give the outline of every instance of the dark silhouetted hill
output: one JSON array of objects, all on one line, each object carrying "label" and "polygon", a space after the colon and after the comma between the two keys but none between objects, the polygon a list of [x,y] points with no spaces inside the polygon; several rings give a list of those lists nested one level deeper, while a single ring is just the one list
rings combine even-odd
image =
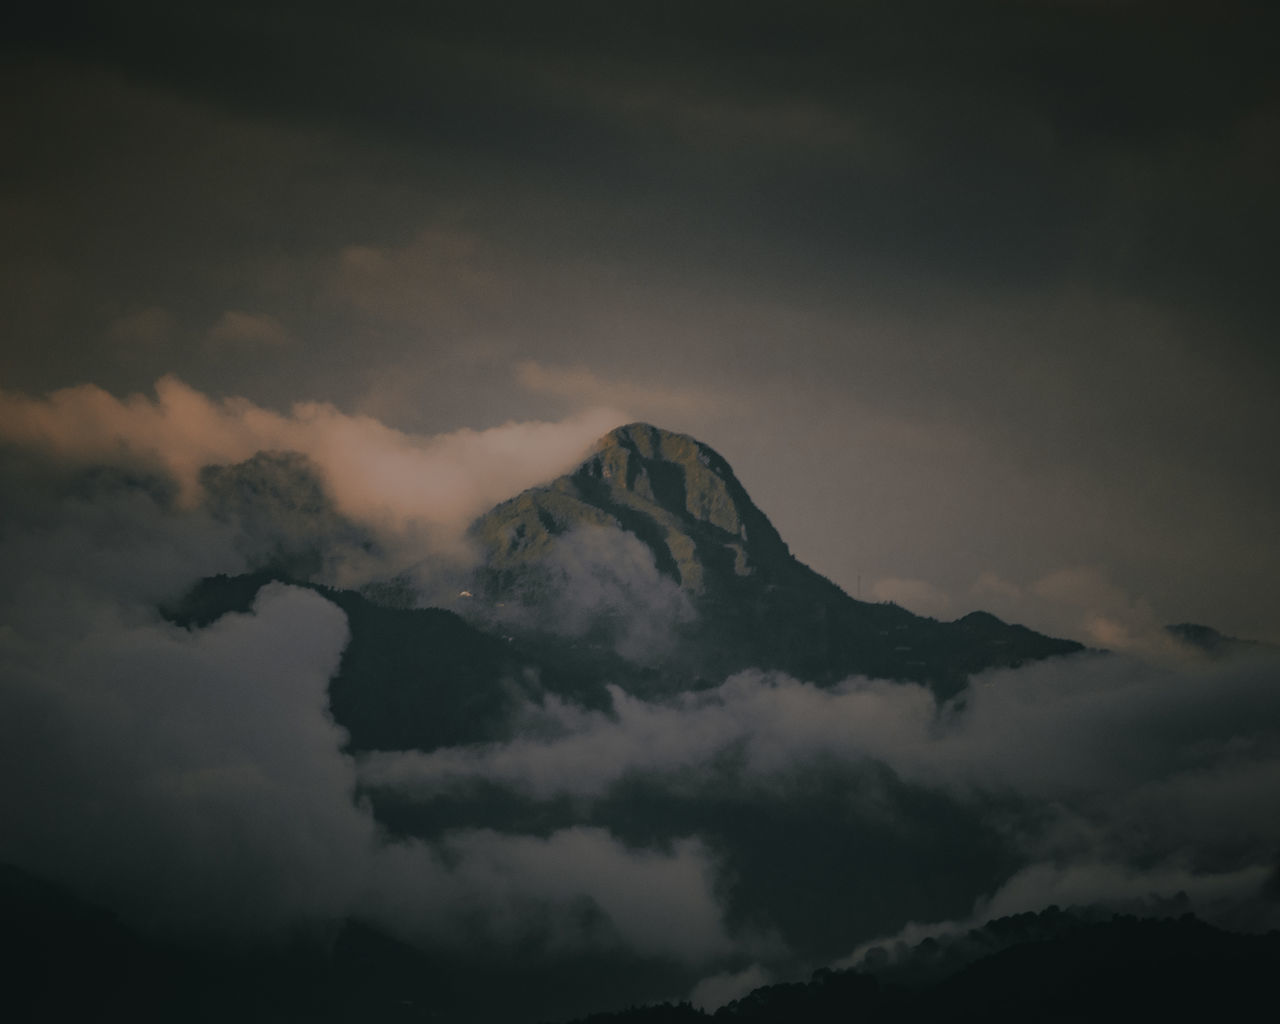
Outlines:
[{"label": "dark silhouetted hill", "polygon": [[[856,1021],[872,1024],[933,1024],[943,1021],[1027,1022],[1262,1019],[1271,1015],[1280,961],[1280,933],[1245,935],[1218,930],[1190,916],[1158,920],[1119,916],[1101,922],[1051,908],[1042,913],[995,921],[972,933],[971,942],[989,941],[1000,948],[932,981],[909,984],[867,971],[818,971],[808,983],[786,983],[762,987],[708,1015],[686,1005],[635,1008],[619,1014],[599,1014],[583,1019],[583,1024],[691,1024],[701,1021],[723,1024],[821,1024]],[[938,955],[937,942],[928,939],[910,954],[917,961],[934,961]]]},{"label": "dark silhouetted hill", "polygon": [[595,677],[540,665],[539,658],[514,644],[476,629],[453,612],[436,608],[412,609],[383,607],[356,592],[290,580],[270,570],[236,577],[218,576],[204,579],[164,613],[174,624],[198,629],[229,613],[248,613],[261,587],[278,581],[314,590],[339,606],[346,614],[351,634],[338,671],[329,684],[330,708],[335,720],[348,731],[352,751],[425,749],[499,738],[514,704],[549,686],[587,706],[601,706],[608,698],[601,681]]}]

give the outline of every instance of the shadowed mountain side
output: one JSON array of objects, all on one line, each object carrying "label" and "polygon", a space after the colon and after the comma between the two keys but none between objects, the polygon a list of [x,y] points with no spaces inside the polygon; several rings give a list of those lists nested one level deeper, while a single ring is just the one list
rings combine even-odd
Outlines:
[{"label": "shadowed mountain side", "polygon": [[[473,589],[481,600],[464,611],[478,620],[504,618],[503,607],[554,607],[577,582],[558,570],[556,554],[581,530],[608,531],[619,549],[629,536],[645,546],[659,575],[680,588],[691,604],[697,620],[671,620],[663,645],[646,653],[650,663],[676,675],[717,679],[746,667],[783,670],[808,681],[828,683],[856,674],[929,683],[942,698],[958,693],[973,672],[1082,650],[1078,643],[1050,638],[979,612],[947,624],[915,615],[895,605],[860,602],[794,558],[763,512],[755,506],[723,457],[693,438],[634,423],[610,432],[575,471],[502,503],[474,523],[470,532],[485,554]],[[531,633],[547,628],[534,618]]]},{"label": "shadowed mountain side", "polygon": [[351,634],[338,671],[329,684],[330,709],[336,721],[350,733],[349,747],[352,751],[430,749],[504,737],[509,714],[522,698],[537,695],[545,687],[588,707],[607,707],[608,696],[598,678],[561,667],[545,668],[513,643],[481,632],[450,611],[439,609],[398,609],[379,606],[356,592],[291,581],[268,571],[235,577],[220,576],[203,579],[176,605],[163,612],[169,620],[182,627],[201,628],[229,613],[249,613],[260,588],[276,580],[312,589],[344,610]]}]

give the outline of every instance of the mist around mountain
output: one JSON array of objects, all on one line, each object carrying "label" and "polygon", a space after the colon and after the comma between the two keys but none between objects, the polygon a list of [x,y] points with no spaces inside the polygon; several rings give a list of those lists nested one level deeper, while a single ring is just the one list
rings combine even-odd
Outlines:
[{"label": "mist around mountain", "polygon": [[1101,653],[976,612],[947,623],[852,598],[796,559],[719,454],[693,439],[636,424],[606,434],[576,467],[481,514],[458,538],[421,544],[374,501],[338,503],[322,465],[283,451],[201,469],[196,501],[163,469],[136,462],[66,466],[7,449],[1,552],[17,584],[3,596],[4,689],[0,690],[0,861],[12,865],[45,966],[65,939],[79,972],[102,965],[101,1006],[133,1008],[138,979],[157,969],[178,980],[151,992],[162,1016],[184,1001],[212,1018],[337,1019],[356,1005],[365,1019],[557,1020],[667,1001],[683,1013],[778,1014],[817,971],[841,992],[904,984],[920,944],[955,945],[990,921],[1064,905],[1125,912],[1154,895],[1223,929],[1254,934],[1280,925],[1273,866],[1280,847],[1280,702],[1275,651],[1258,645],[1193,642],[1208,635],[1180,627],[1167,659]]}]

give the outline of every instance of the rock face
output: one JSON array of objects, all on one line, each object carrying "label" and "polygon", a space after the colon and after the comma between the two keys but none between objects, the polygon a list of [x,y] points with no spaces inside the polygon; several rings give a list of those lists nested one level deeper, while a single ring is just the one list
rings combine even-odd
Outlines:
[{"label": "rock face", "polygon": [[[1047,638],[982,614],[945,624],[914,615],[894,605],[859,602],[794,558],[764,513],[755,506],[723,456],[693,438],[637,422],[609,432],[573,472],[498,505],[474,524],[470,533],[484,555],[475,581],[473,615],[500,607],[551,608],[590,587],[560,570],[577,538],[591,534],[593,556],[607,564],[612,551],[643,545],[658,576],[685,595],[693,615],[670,620],[659,643],[650,645],[650,662],[658,671],[713,679],[743,668],[781,669],[818,682],[832,682],[854,673],[927,682],[943,695],[956,693],[975,670],[1080,650],[1079,644]],[[632,572],[612,571],[622,588],[655,593],[653,581],[642,581],[632,565]],[[611,571],[606,564],[598,564],[595,576]],[[608,635],[596,634],[598,645],[608,644]],[[624,614],[638,615],[634,604]]]},{"label": "rock face", "polygon": [[789,550],[765,515],[753,504],[726,461],[711,448],[686,435],[672,433],[644,424],[634,424],[616,429],[597,442],[595,450],[574,475],[580,486],[590,489],[594,480],[605,486],[617,502],[653,515],[663,522],[668,548],[675,561],[680,583],[693,593],[703,592],[702,570],[707,552],[716,545],[732,556],[735,575],[750,575],[754,570],[751,557],[769,559],[788,558]]},{"label": "rock face", "polygon": [[586,460],[572,473],[544,487],[534,488],[498,506],[477,522],[471,533],[485,546],[487,568],[496,572],[500,590],[503,573],[520,573],[546,554],[557,536],[584,525],[631,532],[652,552],[656,568],[692,596],[700,597],[716,589],[716,577],[727,574],[750,577],[763,564],[789,559],[789,550],[765,515],[753,504],[726,461],[712,449],[690,437],[639,423],[617,428],[599,440]]}]

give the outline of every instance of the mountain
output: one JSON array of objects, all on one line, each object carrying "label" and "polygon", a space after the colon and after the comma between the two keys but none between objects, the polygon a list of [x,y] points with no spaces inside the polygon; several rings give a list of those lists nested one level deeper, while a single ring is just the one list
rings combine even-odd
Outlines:
[{"label": "mountain", "polygon": [[287,453],[263,453],[232,467],[206,467],[201,477],[214,516],[238,524],[257,571],[243,576],[205,578],[165,613],[182,626],[200,627],[230,611],[246,612],[260,588],[274,579],[315,588],[345,611],[353,635],[330,687],[331,711],[349,733],[351,750],[429,749],[501,738],[516,704],[550,691],[585,707],[609,707],[608,682],[645,695],[715,684],[742,669],[780,670],[817,684],[832,684],[852,674],[928,683],[942,699],[959,693],[973,672],[1081,650],[1079,643],[1047,637],[979,611],[949,623],[919,616],[893,604],[857,601],[796,558],[721,455],[688,436],[634,423],[604,435],[574,471],[501,503],[475,521],[469,532],[481,556],[472,581],[449,609],[416,607],[403,579],[350,591],[307,582],[338,553],[370,552],[374,542],[337,513],[305,458]]},{"label": "mountain", "polygon": [[[251,537],[257,572],[206,578],[163,612],[171,622],[197,632],[225,614],[250,612],[260,589],[276,580],[311,588],[343,610],[351,635],[329,687],[329,709],[358,765],[391,764],[431,782],[426,788],[385,782],[376,771],[358,773],[358,794],[387,838],[447,851],[460,835],[537,851],[539,843],[601,835],[644,864],[695,848],[715,874],[715,898],[729,930],[759,937],[773,970],[829,962],[865,941],[899,930],[905,921],[956,920],[1026,864],[1001,827],[1009,798],[974,794],[963,801],[863,756],[798,756],[775,769],[756,766],[741,738],[708,736],[693,768],[628,769],[609,782],[610,749],[596,749],[592,733],[608,737],[625,712],[614,685],[632,696],[632,711],[661,720],[693,706],[735,670],[785,670],[806,684],[831,685],[853,674],[925,682],[943,697],[961,692],[972,672],[1081,649],[979,612],[946,624],[889,605],[857,601],[797,559],[720,454],[691,438],[637,423],[606,434],[572,472],[496,506],[471,525],[475,572],[448,589],[448,607],[419,607],[408,575],[357,590],[323,587],[308,570],[331,557],[330,538],[358,557],[370,551],[359,533],[337,515],[301,460],[271,455],[206,475],[215,512]],[[434,971],[475,981],[462,989],[484,994],[476,1020],[531,1020],[618,1007],[659,994],[691,991],[707,968],[615,942],[562,954],[541,922],[516,957],[436,944],[429,952]],[[584,775],[601,768],[603,783],[587,795],[464,770],[509,749],[555,759],[558,737],[573,747],[576,728],[588,745],[570,756]],[[593,895],[574,902],[574,929],[610,920]],[[443,763],[464,766],[457,783],[436,772]],[[727,706],[711,691],[706,696],[712,715]],[[774,680],[748,682],[769,691]]]},{"label": "mountain", "polygon": [[[755,505],[723,456],[690,436],[635,422],[609,432],[574,471],[504,502],[480,518],[469,531],[483,555],[465,614],[478,621],[503,621],[535,638],[563,628],[557,606],[575,606],[575,591],[585,590],[600,599],[597,619],[585,624],[573,617],[585,642],[602,649],[618,646],[618,628],[645,614],[654,618],[659,641],[644,646],[640,659],[661,674],[715,680],[747,667],[781,670],[813,682],[830,683],[854,674],[928,683],[942,698],[955,695],[973,672],[1082,650],[1078,643],[1047,637],[979,612],[949,623],[917,616],[893,604],[860,602],[795,558],[765,514]],[[650,559],[650,575],[638,572],[636,550]],[[630,574],[609,564],[623,552]]]}]

